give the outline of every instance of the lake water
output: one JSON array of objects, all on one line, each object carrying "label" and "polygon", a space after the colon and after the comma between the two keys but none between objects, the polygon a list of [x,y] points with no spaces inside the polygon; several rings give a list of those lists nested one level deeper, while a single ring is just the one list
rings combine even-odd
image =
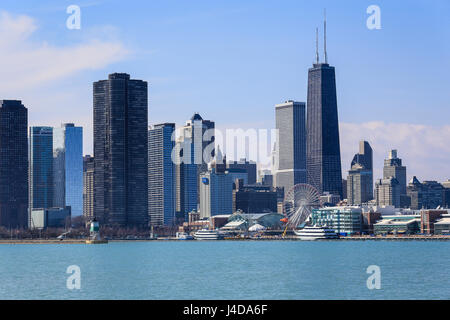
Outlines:
[{"label": "lake water", "polygon": [[[105,245],[0,245],[0,299],[450,299],[450,242],[440,241],[325,241],[310,242],[292,241],[219,241],[215,242],[187,241],[155,241],[151,242],[116,242]],[[69,265],[78,265],[81,271],[81,290],[69,290],[65,284],[69,276],[66,272]],[[370,265],[379,266],[381,271],[381,289],[368,290],[366,283],[369,276],[366,271]]]}]

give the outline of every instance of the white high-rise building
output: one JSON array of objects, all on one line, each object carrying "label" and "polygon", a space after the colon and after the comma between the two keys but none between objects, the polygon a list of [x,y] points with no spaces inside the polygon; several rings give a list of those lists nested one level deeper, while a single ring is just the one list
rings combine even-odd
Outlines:
[{"label": "white high-rise building", "polygon": [[275,186],[284,188],[285,193],[296,184],[301,183],[306,183],[307,179],[306,172],[306,108],[304,102],[297,102],[290,100],[282,104],[276,105],[276,111],[277,147],[274,156],[274,166],[276,167]]}]

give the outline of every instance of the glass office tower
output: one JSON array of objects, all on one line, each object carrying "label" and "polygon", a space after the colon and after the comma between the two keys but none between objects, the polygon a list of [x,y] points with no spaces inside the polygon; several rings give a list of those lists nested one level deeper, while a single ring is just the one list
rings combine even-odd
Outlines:
[{"label": "glass office tower", "polygon": [[175,123],[156,124],[149,130],[148,139],[149,174],[148,179],[148,208],[150,225],[156,226],[171,225],[175,218],[175,165],[172,159],[172,153],[175,143],[172,136],[175,130]]},{"label": "glass office tower", "polygon": [[43,209],[51,208],[53,205],[53,150],[53,127],[34,126],[29,128],[29,207],[29,227],[34,228],[31,224],[31,211],[38,208]]},{"label": "glass office tower", "polygon": [[53,199],[53,207],[62,207],[71,206],[71,212],[72,216],[78,216],[83,214],[83,140],[82,127],[77,127],[72,123],[61,124],[61,128],[53,128],[53,178],[54,182]]}]

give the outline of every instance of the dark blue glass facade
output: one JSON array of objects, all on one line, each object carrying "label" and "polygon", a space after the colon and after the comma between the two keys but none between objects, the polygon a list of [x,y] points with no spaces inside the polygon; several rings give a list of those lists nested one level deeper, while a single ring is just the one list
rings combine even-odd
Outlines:
[{"label": "dark blue glass facade", "polygon": [[82,127],[77,127],[73,124],[64,124],[59,128],[53,128],[53,135],[54,177],[54,207],[61,207],[70,206],[71,210],[72,216],[78,216],[83,214],[83,132]]},{"label": "dark blue glass facade", "polygon": [[[35,127],[30,127],[29,142],[29,210],[35,209],[37,208],[44,209],[53,207],[53,127],[48,127],[37,126]],[[29,217],[31,224],[31,213]],[[33,225],[29,225],[32,229]]]}]

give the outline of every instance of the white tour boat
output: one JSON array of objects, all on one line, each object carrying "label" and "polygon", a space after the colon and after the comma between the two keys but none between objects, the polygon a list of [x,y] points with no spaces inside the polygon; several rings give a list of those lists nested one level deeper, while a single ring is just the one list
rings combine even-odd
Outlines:
[{"label": "white tour boat", "polygon": [[324,226],[320,226],[314,225],[316,226],[306,226],[302,229],[296,230],[294,230],[294,232],[300,240],[309,240],[330,239],[337,239],[339,238],[336,232],[332,229],[328,227]]},{"label": "white tour boat", "polygon": [[220,231],[214,230],[203,229],[198,231],[194,234],[194,238],[197,240],[219,240],[223,238],[223,235],[218,232]]}]

